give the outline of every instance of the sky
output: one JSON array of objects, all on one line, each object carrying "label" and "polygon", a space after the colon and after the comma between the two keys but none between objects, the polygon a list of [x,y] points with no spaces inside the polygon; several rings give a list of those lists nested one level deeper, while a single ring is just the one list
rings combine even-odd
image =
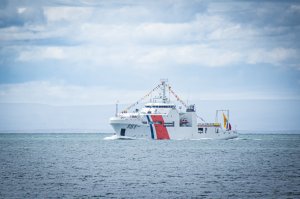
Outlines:
[{"label": "sky", "polygon": [[122,104],[134,102],[158,84],[161,78],[167,78],[173,89],[183,98],[193,102],[205,100],[300,100],[300,44],[299,40],[300,30],[300,1],[273,1],[269,0],[247,1],[156,0],[152,1],[114,0],[107,1],[85,0],[78,1],[64,0],[1,0],[0,5],[0,103],[33,103],[64,106],[77,105],[104,105],[113,104],[117,101]]}]

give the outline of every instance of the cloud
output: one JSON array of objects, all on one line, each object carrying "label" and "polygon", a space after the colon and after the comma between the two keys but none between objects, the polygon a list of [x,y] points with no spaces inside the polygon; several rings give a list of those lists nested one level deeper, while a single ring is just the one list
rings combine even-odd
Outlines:
[{"label": "cloud", "polygon": [[225,66],[229,67],[233,65],[244,63],[249,64],[257,64],[266,63],[278,66],[285,65],[294,65],[289,61],[298,59],[298,50],[289,48],[259,49],[244,50],[246,51],[241,52],[236,49],[231,50],[225,47],[221,47],[217,49],[213,47],[202,45],[177,45],[173,46],[169,45],[165,46],[140,46],[136,45],[104,46],[86,45],[67,47],[60,46],[44,47],[34,47],[30,48],[26,47],[20,52],[18,59],[21,62],[46,61],[46,59],[53,60],[60,60],[64,62],[68,65],[76,63],[76,65],[82,68],[91,67],[103,68],[108,66],[122,70],[126,67],[127,70],[134,69],[138,69],[141,71],[139,72],[153,70],[170,69],[178,68],[185,65],[194,65],[200,67],[221,67]]},{"label": "cloud", "polygon": [[[297,82],[299,78],[299,45],[297,41],[300,29],[298,20],[299,4],[292,2],[268,2],[260,3],[255,1],[237,2],[181,1],[76,1],[77,2],[60,0],[51,2],[45,1],[8,1],[2,7],[3,25],[0,29],[0,49],[1,57],[0,62],[2,83],[13,82],[27,82],[60,80],[69,85],[83,86],[88,84],[92,86],[106,85],[111,82],[116,90],[120,85],[124,86],[133,85],[137,79],[151,81],[159,79],[158,74],[171,77],[178,81],[187,81],[184,75],[188,75],[188,81],[194,80],[193,84],[206,84],[200,79],[206,79],[209,83],[211,75],[216,83],[206,85],[211,88],[223,82],[223,76],[233,79],[229,84],[233,89],[239,86],[249,89],[252,85],[248,85],[242,78],[236,79],[230,76],[241,71],[246,71],[251,73],[250,69],[255,68],[257,73],[261,72],[266,75],[266,79],[273,79],[274,85],[278,85],[280,80],[263,70],[272,70],[267,67],[284,68],[291,73],[286,75],[284,79],[292,78],[291,82]],[[263,83],[253,81],[254,87],[260,90]]]},{"label": "cloud", "polygon": [[295,49],[285,48],[275,48],[270,50],[268,49],[259,49],[251,51],[247,57],[247,62],[251,64],[263,63],[267,63],[271,64],[278,65],[286,64],[286,60],[287,61],[291,59],[297,59],[299,54],[299,51]]},{"label": "cloud", "polygon": [[253,27],[267,27],[290,26],[297,26],[300,21],[300,12],[296,9],[299,5],[298,2],[285,1],[281,2],[267,1],[248,1],[246,2],[233,2],[235,3],[217,2],[211,3],[208,9],[208,12],[215,13],[233,22],[243,24],[247,24]]},{"label": "cloud", "polygon": [[65,6],[63,7],[45,7],[44,10],[47,21],[49,23],[62,22],[60,21],[67,22],[74,22],[79,23],[83,21],[89,20],[92,16],[92,12],[93,13],[95,9],[94,8],[86,7],[69,7]]},{"label": "cloud", "polygon": [[53,59],[64,59],[65,57],[65,55],[63,49],[59,47],[46,47],[40,48],[36,47],[36,48],[31,49],[28,51],[24,51],[20,53],[18,60],[21,61],[29,61],[36,60]]},{"label": "cloud", "polygon": [[42,7],[36,6],[33,3],[31,6],[27,7],[20,6],[17,1],[8,1],[4,0],[3,4],[2,5],[2,9],[0,9],[0,19],[1,17],[0,24],[0,28],[2,28],[14,26],[23,26],[29,24],[41,24],[45,23],[45,19]]},{"label": "cloud", "polygon": [[300,100],[300,95],[299,93],[295,95],[295,93],[287,91],[258,91],[248,90],[250,91],[228,92],[216,92],[206,91],[200,94],[193,94],[193,95],[190,100],[194,101],[203,100]]},{"label": "cloud", "polygon": [[[121,71],[126,65],[126,70],[135,69],[140,69],[140,72],[145,71],[177,68],[186,65],[196,65],[204,67],[215,67],[228,66],[237,63],[241,61],[242,54],[238,52],[227,50],[229,49],[216,49],[205,46],[199,45],[158,46],[150,48],[148,47],[134,46],[100,47],[87,45],[85,46],[61,47],[57,46],[49,47],[45,47],[23,48],[18,57],[18,61],[22,62],[47,61],[46,59],[55,60],[60,60],[68,64],[77,63],[81,68],[94,67],[102,68],[108,66],[120,69]],[[85,66],[87,62],[90,66]]]},{"label": "cloud", "polygon": [[239,61],[240,57],[239,53],[225,50],[221,49],[218,50],[204,46],[198,45],[189,45],[185,46],[175,46],[177,47],[172,46],[163,48],[158,48],[151,51],[142,56],[138,59],[138,63],[148,65],[167,65],[175,67],[171,65],[180,65],[178,66],[187,65],[195,65],[207,67],[214,67],[227,66],[235,63]]},{"label": "cloud", "polygon": [[110,104],[118,100],[122,103],[132,103],[145,94],[143,91],[131,91],[120,89],[115,90],[108,87],[102,86],[89,87],[69,85],[62,82],[53,83],[45,81],[34,81],[36,82],[31,82],[15,84],[0,84],[0,103],[35,103],[55,105],[89,105]]},{"label": "cloud", "polygon": [[[118,100],[120,104],[130,104],[135,102],[142,97],[148,92],[145,88],[141,90],[134,89],[114,88],[103,86],[76,86],[67,84],[63,82],[35,81],[30,82],[13,84],[0,84],[0,103],[35,103],[53,105],[89,105],[112,104]],[[213,92],[209,90],[204,90],[200,93],[193,93],[193,95],[188,99],[192,101],[205,100],[246,100],[253,99],[258,100],[273,99],[300,99],[300,95],[295,95],[294,93],[278,91],[261,92],[259,91],[243,91],[231,92],[225,91]],[[179,93],[184,101],[190,95],[185,91]],[[176,101],[174,97],[171,96],[172,100]]]}]

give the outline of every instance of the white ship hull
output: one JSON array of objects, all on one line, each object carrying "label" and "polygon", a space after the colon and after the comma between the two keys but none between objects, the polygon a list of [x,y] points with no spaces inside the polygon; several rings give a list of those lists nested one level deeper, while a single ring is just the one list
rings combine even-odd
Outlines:
[{"label": "white ship hull", "polygon": [[[236,131],[229,130],[225,130],[220,127],[208,126],[199,128],[196,124],[194,127],[182,126],[182,127],[174,125],[174,127],[168,127],[162,123],[163,124],[154,124],[150,122],[150,124],[143,124],[141,120],[136,119],[134,120],[130,120],[122,119],[118,117],[110,118],[110,123],[117,135],[120,139],[124,138],[141,139],[139,138],[154,139],[172,139],[176,140],[205,139],[231,139],[239,137]],[[145,116],[150,118],[152,116]]]}]

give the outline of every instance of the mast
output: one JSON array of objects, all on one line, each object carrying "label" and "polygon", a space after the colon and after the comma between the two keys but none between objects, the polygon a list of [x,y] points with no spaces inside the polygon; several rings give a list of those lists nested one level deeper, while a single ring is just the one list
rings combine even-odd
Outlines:
[{"label": "mast", "polygon": [[116,110],[115,115],[117,118],[118,114],[118,100],[116,103]]},{"label": "mast", "polygon": [[161,79],[161,82],[163,93],[162,99],[163,103],[166,103],[168,98],[166,96],[166,82],[169,80],[165,79]]}]

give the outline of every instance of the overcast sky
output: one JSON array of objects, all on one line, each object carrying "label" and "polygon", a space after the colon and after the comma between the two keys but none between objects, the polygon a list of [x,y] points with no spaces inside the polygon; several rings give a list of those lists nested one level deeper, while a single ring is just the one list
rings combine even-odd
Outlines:
[{"label": "overcast sky", "polygon": [[102,1],[44,0],[35,1],[17,0],[0,0],[0,102],[16,102],[39,103],[55,105],[110,104],[118,100],[122,103],[132,102],[139,98],[158,83],[160,78],[168,78],[171,85],[184,98],[193,101],[204,99],[300,99],[300,5],[299,1],[215,1],[179,0],[141,1],[119,0]]}]

